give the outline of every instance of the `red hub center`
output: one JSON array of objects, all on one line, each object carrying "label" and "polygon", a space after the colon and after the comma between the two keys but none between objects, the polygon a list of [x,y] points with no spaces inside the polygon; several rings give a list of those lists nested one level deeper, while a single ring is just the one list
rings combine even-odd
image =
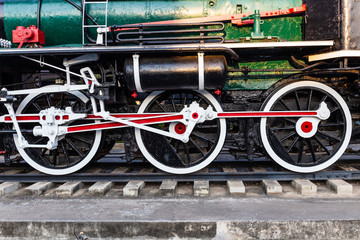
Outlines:
[{"label": "red hub center", "polygon": [[181,134],[185,133],[186,129],[186,126],[182,123],[177,123],[175,126],[175,131],[177,134]]},{"label": "red hub center", "polygon": [[301,124],[301,129],[304,133],[308,133],[312,131],[313,127],[312,123],[308,121],[304,122]]}]

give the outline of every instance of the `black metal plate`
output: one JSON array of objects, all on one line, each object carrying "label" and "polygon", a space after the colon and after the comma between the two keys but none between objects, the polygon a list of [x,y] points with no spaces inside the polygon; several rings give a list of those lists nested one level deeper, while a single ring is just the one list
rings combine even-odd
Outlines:
[{"label": "black metal plate", "polygon": [[305,18],[305,40],[309,41],[318,40],[335,40],[335,47],[338,48],[340,47],[340,10],[340,0],[306,0],[307,8]]}]

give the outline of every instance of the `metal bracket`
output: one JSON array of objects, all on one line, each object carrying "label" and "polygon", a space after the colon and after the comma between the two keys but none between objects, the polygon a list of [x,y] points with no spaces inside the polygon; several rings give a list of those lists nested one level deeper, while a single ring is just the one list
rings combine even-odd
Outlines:
[{"label": "metal bracket", "polygon": [[[38,136],[47,137],[49,140],[46,146],[49,150],[54,149],[58,146],[58,138],[66,133],[67,126],[59,126],[67,122],[85,118],[87,114],[77,114],[72,111],[71,107],[66,107],[65,111],[54,107],[50,107],[50,108],[43,110],[39,113],[40,115],[40,122],[41,126],[35,126],[33,130],[33,135]],[[32,145],[31,147],[38,146],[36,145]],[[68,116],[65,120],[64,116]]]},{"label": "metal bracket", "polygon": [[13,96],[8,94],[8,92],[6,88],[2,88],[4,89],[1,89],[0,94],[0,103],[12,103],[16,101],[17,99]]},{"label": "metal bracket", "polygon": [[103,42],[105,41],[104,37],[105,38],[108,31],[109,33],[109,28],[107,27],[101,27],[97,28],[97,34],[98,32],[97,37],[96,44],[99,45],[107,45]]},{"label": "metal bracket", "polygon": [[204,53],[198,53],[198,64],[199,80],[199,90],[204,90],[205,81],[204,64]]},{"label": "metal bracket", "polygon": [[98,54],[86,54],[69,60],[65,58],[63,62],[63,65],[66,67],[71,67],[71,66],[83,63],[90,62],[98,61],[100,57],[99,56]]},{"label": "metal bracket", "polygon": [[7,110],[12,121],[17,134],[18,140],[20,144],[20,147],[24,147],[23,148],[29,145],[28,143],[23,136],[21,132],[19,124],[17,120],[15,112],[13,108],[13,103],[6,103],[4,104],[7,109]]},{"label": "metal bracket", "polygon": [[251,31],[251,38],[254,39],[264,39],[265,37],[263,31],[261,31],[261,25],[263,22],[261,19],[260,10],[255,10],[255,13],[251,15],[249,15],[245,17],[241,18],[241,21],[253,19],[254,20],[253,31],[252,33]]},{"label": "metal bracket", "polygon": [[[93,72],[89,67],[85,67],[80,70],[80,72],[83,78],[86,85],[88,86],[89,90],[90,93],[93,94],[95,90],[95,86],[101,86],[101,85],[97,80],[94,73]],[[91,80],[88,79],[90,78]],[[89,76],[91,77],[88,77]]]},{"label": "metal bracket", "polygon": [[66,85],[69,86],[71,85],[70,70],[70,68],[71,66],[83,63],[94,61],[98,61],[99,59],[99,55],[97,54],[86,54],[69,60],[65,58],[63,62],[64,67],[65,65],[66,71],[66,75],[67,81]]},{"label": "metal bracket", "polygon": [[140,65],[139,60],[140,56],[137,54],[135,54],[131,57],[133,57],[133,65],[134,75],[134,79],[135,85],[137,92],[143,92],[142,87],[141,89],[140,74]]}]

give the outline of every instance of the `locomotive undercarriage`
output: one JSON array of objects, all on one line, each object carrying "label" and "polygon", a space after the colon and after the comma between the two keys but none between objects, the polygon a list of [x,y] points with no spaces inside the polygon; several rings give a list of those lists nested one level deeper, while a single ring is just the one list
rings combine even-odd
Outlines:
[{"label": "locomotive undercarriage", "polygon": [[[281,81],[267,91],[223,91],[218,95],[203,90],[173,89],[130,97],[132,93],[127,90],[121,66],[124,62],[120,59],[99,62],[96,56],[83,56],[74,61],[65,61],[65,68],[55,63],[61,58],[47,62],[42,59],[25,57],[28,61],[40,63],[46,70],[24,73],[19,86],[26,86],[26,90],[21,90],[15,86],[9,86],[9,90],[3,89],[1,99],[6,108],[2,107],[1,126],[1,133],[5,136],[1,147],[8,156],[11,151],[12,139],[20,155],[32,166],[38,170],[53,175],[68,174],[80,169],[90,162],[107,153],[116,141],[124,141],[126,156],[129,161],[139,156],[139,151],[154,165],[164,171],[177,174],[183,174],[197,171],[208,165],[221,153],[226,152],[238,158],[246,157],[250,160],[262,156],[268,156],[287,169],[299,172],[311,172],[323,169],[335,162],[344,152],[350,141],[352,125],[352,119],[347,105],[353,110],[359,103],[354,86],[346,85],[349,75],[355,75],[349,71],[339,77],[332,77],[312,71],[300,76],[295,74]],[[341,95],[352,99],[351,104],[346,104]],[[339,94],[333,88],[339,90]]]}]

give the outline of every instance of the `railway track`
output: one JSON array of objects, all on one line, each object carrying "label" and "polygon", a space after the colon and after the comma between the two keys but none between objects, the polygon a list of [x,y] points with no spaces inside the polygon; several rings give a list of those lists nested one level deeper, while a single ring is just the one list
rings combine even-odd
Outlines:
[{"label": "railway track", "polygon": [[153,168],[150,164],[142,162],[141,160],[128,164],[123,160],[119,160],[122,154],[116,153],[111,153],[92,166],[81,171],[69,175],[55,176],[47,175],[33,170],[23,163],[13,164],[10,167],[3,164],[0,165],[0,182],[18,182],[31,183],[43,181],[62,182],[72,181],[91,182],[103,181],[120,182],[138,181],[155,182],[160,182],[164,180],[175,180],[179,182],[196,181],[208,181],[225,182],[231,180],[254,181],[268,180],[287,181],[291,181],[296,179],[319,180],[337,179],[350,180],[360,180],[360,160],[358,156],[352,155],[345,155],[334,165],[324,170],[313,173],[297,173],[285,170],[279,167],[275,164],[265,159],[259,159],[252,162],[245,160],[236,161],[232,160],[224,160],[224,155],[221,160],[215,161],[208,167],[196,173],[184,175],[179,175],[169,174]]},{"label": "railway track", "polygon": [[[0,196],[10,196],[15,197],[33,195],[43,195],[49,197],[82,197],[86,196],[129,197],[145,196],[149,197],[168,196],[221,196],[225,197],[231,195],[261,196],[263,194],[281,194],[285,197],[297,197],[297,194],[321,197],[333,197],[350,196],[355,197],[360,194],[358,185],[360,178],[360,164],[358,155],[345,155],[334,165],[322,171],[314,173],[295,173],[283,169],[268,159],[258,158],[251,162],[245,159],[235,160],[231,157],[224,154],[206,168],[196,173],[184,175],[174,175],[163,172],[155,168],[150,164],[139,159],[127,164],[123,157],[123,148],[115,148],[110,153],[89,167],[78,172],[69,175],[55,176],[47,175],[34,170],[23,161],[7,166],[0,161]],[[337,194],[329,195],[329,191]]]}]

